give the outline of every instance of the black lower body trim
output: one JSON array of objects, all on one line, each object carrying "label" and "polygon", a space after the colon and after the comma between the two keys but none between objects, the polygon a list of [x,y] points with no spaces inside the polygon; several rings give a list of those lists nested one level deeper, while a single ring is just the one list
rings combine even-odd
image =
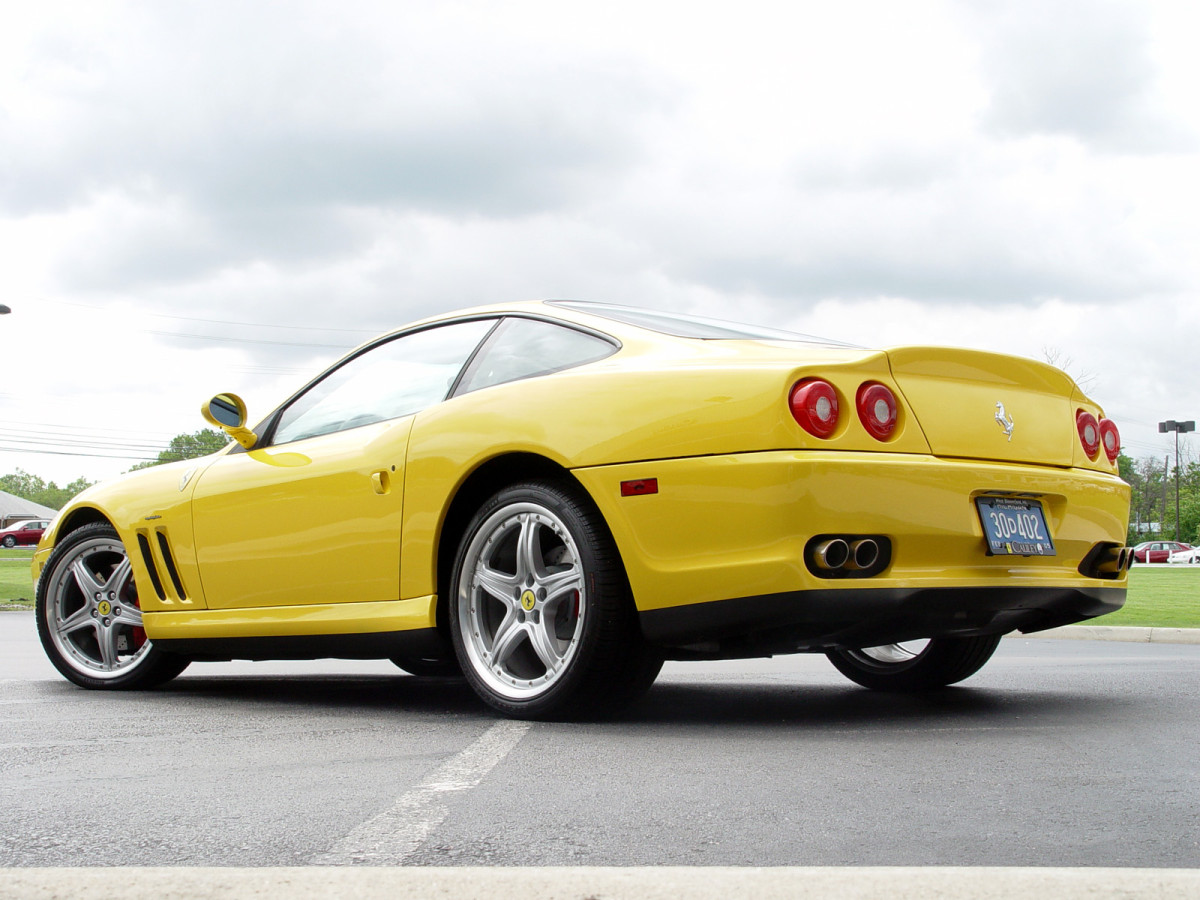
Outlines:
[{"label": "black lower body trim", "polygon": [[922,638],[1000,634],[1016,630],[1031,632],[1077,622],[1118,610],[1125,602],[1126,588],[965,587],[961,588],[863,589],[815,590],[754,596],[640,612],[640,619],[645,639],[665,650],[669,658],[733,658],[836,649],[853,649]]},{"label": "black lower body trim", "polygon": [[452,657],[454,652],[436,628],[392,632],[322,635],[175,639],[153,641],[154,647],[199,661],[306,659],[336,658],[351,659],[387,659],[397,656],[431,657],[447,654]]}]

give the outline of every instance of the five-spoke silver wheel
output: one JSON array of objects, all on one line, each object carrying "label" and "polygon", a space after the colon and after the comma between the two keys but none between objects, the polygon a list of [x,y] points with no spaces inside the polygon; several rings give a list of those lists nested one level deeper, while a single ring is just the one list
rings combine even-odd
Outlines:
[{"label": "five-spoke silver wheel", "polygon": [[464,626],[463,642],[473,668],[494,691],[516,701],[540,695],[566,672],[576,653],[586,621],[588,606],[579,549],[564,522],[553,511],[535,502],[512,503],[497,510],[481,525],[467,549],[458,597],[459,620]]},{"label": "five-spoke silver wheel", "polygon": [[927,639],[862,648],[858,650],[849,651],[849,653],[872,662],[884,664],[900,664],[909,662],[917,658],[930,644]]},{"label": "five-spoke silver wheel", "polygon": [[89,525],[65,537],[56,549],[38,583],[38,632],[51,661],[68,679],[86,687],[142,687],[175,676],[187,662],[155,651],[146,637],[137,591],[127,553],[115,530],[105,525]]},{"label": "five-spoke silver wheel", "polygon": [[449,605],[451,636],[465,676],[477,693],[493,707],[509,715],[531,718],[592,715],[619,707],[650,686],[662,663],[643,641],[621,563],[604,522],[584,494],[556,482],[532,482],[503,489],[482,506],[465,530],[453,574]]}]

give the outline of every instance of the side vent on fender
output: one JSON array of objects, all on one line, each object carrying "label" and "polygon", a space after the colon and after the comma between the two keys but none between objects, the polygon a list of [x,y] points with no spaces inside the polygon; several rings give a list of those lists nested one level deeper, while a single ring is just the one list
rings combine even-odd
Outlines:
[{"label": "side vent on fender", "polygon": [[161,578],[157,569],[149,541],[145,533],[139,531],[137,537],[143,560],[157,596],[160,601],[165,601],[166,597]]},{"label": "side vent on fender", "polygon": [[165,529],[155,529],[153,533],[154,542],[151,543],[150,532],[139,530],[137,536],[142,558],[159,601],[170,604],[175,602],[186,603],[190,602],[180,574]]},{"label": "side vent on fender", "polygon": [[178,598],[183,601],[187,596],[165,534],[160,529],[156,534],[160,550],[165,564]]}]

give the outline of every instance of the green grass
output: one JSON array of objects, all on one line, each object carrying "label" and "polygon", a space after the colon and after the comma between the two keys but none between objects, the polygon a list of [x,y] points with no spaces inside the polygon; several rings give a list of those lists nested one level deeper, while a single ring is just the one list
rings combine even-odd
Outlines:
[{"label": "green grass", "polygon": [[8,601],[23,599],[30,601],[28,605],[32,605],[33,591],[31,570],[32,548],[15,548],[11,549],[0,549],[0,603],[11,605]]},{"label": "green grass", "polygon": [[[1128,599],[1123,610],[1092,620],[1089,624],[1121,626],[1172,627],[1200,628],[1200,565],[1182,566],[1135,566],[1130,574]],[[30,567],[32,552],[28,547],[9,550],[0,549],[0,603],[9,608],[24,608],[32,605],[33,594]]]},{"label": "green grass", "polygon": [[1129,589],[1126,604],[1121,610],[1094,620],[1089,624],[1120,626],[1173,627],[1200,628],[1200,565],[1150,566],[1134,566],[1129,575]]}]

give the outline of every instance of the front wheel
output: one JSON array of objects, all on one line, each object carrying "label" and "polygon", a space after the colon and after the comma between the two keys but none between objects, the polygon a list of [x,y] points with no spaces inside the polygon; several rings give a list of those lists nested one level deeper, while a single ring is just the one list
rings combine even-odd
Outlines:
[{"label": "front wheel", "polygon": [[588,498],[555,482],[532,482],[503,489],[480,508],[465,532],[453,572],[449,608],[452,638],[465,676],[478,695],[499,712],[518,718],[590,717],[617,709],[650,686],[663,662],[643,641],[621,562],[605,523]]},{"label": "front wheel", "polygon": [[10,549],[16,546],[16,541],[15,536],[9,535],[4,537],[3,542],[3,546]]},{"label": "front wheel", "polygon": [[142,626],[142,613],[127,553],[114,527],[99,523],[82,527],[63,538],[53,552],[38,582],[36,609],[38,633],[47,656],[63,676],[79,686],[96,689],[137,689],[151,687],[176,677],[188,664],[188,659],[153,648]]},{"label": "front wheel", "polygon": [[856,649],[828,651],[827,656],[837,669],[853,681],[865,687],[880,691],[911,692],[935,689],[962,681],[979,670],[990,658],[999,644],[1001,635],[963,638],[940,638]]}]

